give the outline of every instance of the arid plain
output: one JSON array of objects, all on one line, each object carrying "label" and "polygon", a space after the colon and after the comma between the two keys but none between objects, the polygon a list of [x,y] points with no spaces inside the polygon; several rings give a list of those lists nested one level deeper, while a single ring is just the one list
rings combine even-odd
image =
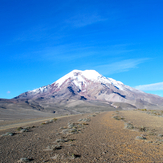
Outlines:
[{"label": "arid plain", "polygon": [[163,128],[162,126],[163,122],[162,111],[157,111],[136,110],[132,111],[115,111],[74,115],[70,116],[44,118],[35,119],[31,120],[11,121],[7,123],[1,123],[0,138],[0,163],[6,163],[29,162],[33,163],[50,162],[74,162],[78,163],[91,162],[154,162],[163,162]]}]

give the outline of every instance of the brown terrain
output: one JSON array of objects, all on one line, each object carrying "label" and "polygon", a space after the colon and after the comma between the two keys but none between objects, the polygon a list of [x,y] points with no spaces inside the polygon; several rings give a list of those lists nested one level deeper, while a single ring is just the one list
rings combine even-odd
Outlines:
[{"label": "brown terrain", "polygon": [[[25,121],[11,121],[7,123],[0,122],[1,127],[0,130],[0,163],[13,163],[22,162],[41,163],[46,162],[50,163],[57,162],[55,163],[70,162],[79,163],[114,162],[146,162],[163,162],[163,119],[158,112],[150,112],[138,110],[133,111],[115,111],[96,113],[82,114],[52,119],[52,118],[36,119]],[[14,136],[10,136],[13,132]]]}]

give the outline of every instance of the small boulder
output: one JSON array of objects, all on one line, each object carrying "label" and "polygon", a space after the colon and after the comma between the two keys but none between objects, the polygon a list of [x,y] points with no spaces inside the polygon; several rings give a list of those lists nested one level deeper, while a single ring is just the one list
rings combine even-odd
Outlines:
[{"label": "small boulder", "polygon": [[22,158],[17,162],[21,163],[26,162],[30,162],[30,159],[26,158]]}]

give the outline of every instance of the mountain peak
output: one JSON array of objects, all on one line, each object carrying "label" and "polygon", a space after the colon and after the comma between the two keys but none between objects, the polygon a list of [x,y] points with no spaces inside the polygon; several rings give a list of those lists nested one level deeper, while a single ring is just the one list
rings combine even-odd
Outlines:
[{"label": "mountain peak", "polygon": [[103,76],[96,71],[94,70],[86,70],[82,72],[83,76],[84,76],[89,79],[92,80],[90,79],[95,80],[96,80],[100,77],[101,77]]},{"label": "mountain peak", "polygon": [[158,107],[158,105],[163,106],[163,99],[159,97],[156,97],[152,95],[146,94],[140,91],[128,86],[123,84],[122,82],[114,80],[115,79],[105,77],[98,73],[97,71],[93,70],[83,70],[85,71],[77,70],[73,70],[55,82],[49,85],[41,87],[32,91],[29,91],[22,94],[14,98],[17,99],[34,100],[34,102],[38,103],[42,106],[48,107],[51,103],[52,107],[51,105],[52,108],[54,104],[60,105],[68,103],[72,100],[76,100],[85,99],[93,101],[113,102],[128,103],[134,106],[135,107],[141,107],[148,106],[148,108],[155,106]]},{"label": "mountain peak", "polygon": [[94,70],[83,70],[85,71],[78,70],[74,70],[72,71],[61,78],[54,83],[57,83],[59,87],[60,86],[66,81],[66,80],[70,78],[74,80],[82,81],[86,79],[85,78],[92,81],[97,81],[98,79],[104,77],[96,71]]},{"label": "mountain peak", "polygon": [[69,74],[71,76],[75,75],[75,76],[79,74],[83,75],[84,76],[89,79],[98,79],[96,78],[101,77],[103,76],[96,71],[94,70],[87,70],[81,71],[83,70],[75,70],[77,69],[74,70],[67,74],[68,75]]},{"label": "mountain peak", "polygon": [[60,87],[63,83],[69,79],[70,79],[79,86],[80,85],[83,83],[87,83],[88,79],[90,81],[106,84],[112,84],[118,88],[122,90],[123,90],[123,85],[125,84],[121,83],[123,82],[117,81],[111,78],[107,78],[98,73],[97,71],[93,70],[83,70],[85,71],[78,70],[74,70],[72,71],[61,78],[55,82],[53,83],[58,84],[58,87]]}]

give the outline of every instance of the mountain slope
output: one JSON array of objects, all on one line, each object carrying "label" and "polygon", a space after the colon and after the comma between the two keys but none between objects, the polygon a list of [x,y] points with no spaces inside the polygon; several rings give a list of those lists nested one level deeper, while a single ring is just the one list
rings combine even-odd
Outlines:
[{"label": "mountain slope", "polygon": [[94,70],[87,70],[83,71],[79,70],[74,70],[69,73],[50,85],[44,86],[35,90],[26,92],[14,98],[14,100],[21,101],[25,101],[31,105],[39,104],[43,108],[52,110],[52,107],[54,110],[54,106],[60,108],[60,107],[69,108],[69,106],[74,107],[87,107],[85,106],[93,107],[97,107],[97,102],[99,105],[99,107],[106,107],[106,105],[112,109],[118,108],[125,109],[132,109],[136,108],[159,109],[163,109],[163,98],[155,95],[145,93],[125,85],[121,82],[115,80],[111,78],[107,78],[103,76]]}]

